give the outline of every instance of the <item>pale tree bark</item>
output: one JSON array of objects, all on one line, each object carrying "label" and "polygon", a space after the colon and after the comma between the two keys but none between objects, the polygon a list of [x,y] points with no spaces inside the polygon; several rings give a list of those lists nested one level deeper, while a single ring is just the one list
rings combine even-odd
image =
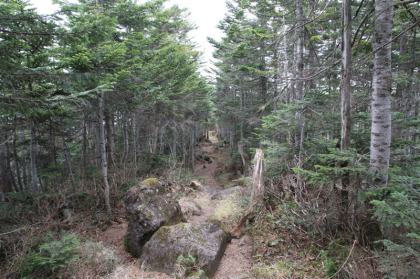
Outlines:
[{"label": "pale tree bark", "polygon": [[256,152],[254,160],[253,177],[253,187],[251,197],[251,210],[254,211],[259,209],[263,207],[264,205],[264,195],[265,191],[264,182],[264,172],[265,170],[264,155],[263,151],[261,149],[257,149]]},{"label": "pale tree bark", "polygon": [[235,229],[231,233],[232,237],[239,238],[245,231],[245,227],[247,220],[253,219],[256,213],[260,210],[264,208],[264,196],[265,192],[264,179],[264,173],[265,169],[264,156],[262,149],[257,149],[254,159],[253,178],[253,187],[252,189],[250,205],[247,211],[241,219]]},{"label": "pale tree bark", "polygon": [[105,129],[104,122],[105,124],[104,107],[105,95],[104,91],[101,91],[101,95],[99,99],[98,114],[100,147],[101,153],[101,163],[102,173],[104,185],[104,190],[106,210],[109,215],[113,214],[112,213],[110,202],[110,188],[108,180],[108,172],[107,157],[106,150],[105,133]]},{"label": "pale tree bark", "polygon": [[[303,98],[303,91],[304,87],[303,74],[304,64],[303,60],[304,46],[304,29],[303,4],[303,0],[296,0],[296,12],[297,24],[298,26],[296,30],[296,43],[295,66],[295,99],[300,102]],[[302,105],[295,117],[297,122],[296,126],[295,141],[295,146],[299,147],[297,162],[297,167],[302,169],[303,163],[304,145],[305,125],[304,120],[302,114]],[[302,186],[302,180],[300,175],[298,173],[297,178],[297,186],[296,193],[300,193]]]},{"label": "pale tree bark", "polygon": [[[351,143],[351,108],[350,104],[351,98],[351,87],[350,83],[351,71],[351,36],[352,32],[351,23],[351,0],[344,0],[342,4],[342,56],[340,92],[341,98],[341,140],[340,144],[342,152],[343,151],[349,150]],[[348,189],[350,182],[350,175],[348,171],[344,173],[342,180],[342,188],[340,191],[340,209],[343,222],[348,219],[348,213],[347,215],[349,200],[349,194]],[[340,166],[341,168],[347,167],[347,162],[343,162]]]},{"label": "pale tree bark", "polygon": [[375,174],[379,175],[379,183],[387,184],[388,178],[386,174],[389,168],[391,136],[391,90],[392,84],[391,61],[391,43],[393,20],[393,0],[375,0],[375,9],[374,50],[377,50],[374,55],[374,59],[373,80],[372,84],[373,90],[371,107],[372,113],[371,143],[370,148],[370,171]]}]

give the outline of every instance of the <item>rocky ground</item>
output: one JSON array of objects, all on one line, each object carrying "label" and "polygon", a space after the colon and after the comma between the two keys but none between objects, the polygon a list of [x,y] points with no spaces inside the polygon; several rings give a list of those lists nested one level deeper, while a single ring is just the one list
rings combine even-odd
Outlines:
[{"label": "rocky ground", "polygon": [[[219,204],[219,200],[210,198],[213,194],[224,189],[219,183],[217,179],[217,170],[220,165],[220,157],[223,152],[215,150],[214,144],[205,141],[200,143],[197,149],[207,156],[206,160],[202,160],[198,161],[195,167],[195,175],[199,176],[204,182],[200,183],[202,190],[196,193],[194,200],[198,201],[201,207],[201,211],[199,215],[195,214],[186,218],[189,223],[196,224],[210,218],[216,218],[215,211]],[[157,279],[174,278],[165,274],[149,272],[147,273],[140,270],[138,260],[134,258],[124,250],[124,237],[126,233],[127,225],[124,217],[123,204],[120,209],[118,221],[114,223],[97,239],[116,251],[121,260],[120,264],[112,274],[102,278],[113,278],[117,279],[134,278],[151,278]],[[241,239],[234,239],[229,243],[223,256],[217,271],[213,278],[218,279],[242,279],[249,278],[248,273],[252,265],[251,252],[251,242],[250,238],[245,237]],[[211,142],[216,143],[217,139],[212,137]]]}]

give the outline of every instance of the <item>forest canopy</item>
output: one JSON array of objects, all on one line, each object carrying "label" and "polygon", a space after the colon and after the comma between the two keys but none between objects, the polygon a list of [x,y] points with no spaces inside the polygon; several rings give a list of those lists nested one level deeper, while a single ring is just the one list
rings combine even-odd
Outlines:
[{"label": "forest canopy", "polygon": [[[40,15],[24,0],[0,0],[0,234],[20,227],[16,220],[25,215],[27,225],[39,222],[38,218],[50,214],[47,208],[53,204],[59,209],[72,198],[97,200],[95,207],[111,216],[124,192],[142,178],[163,176],[168,185],[176,180],[174,173],[192,174],[198,159],[196,152],[197,143],[215,133],[228,158],[220,165],[238,181],[252,175],[252,158],[258,147],[265,153],[265,179],[264,208],[255,218],[273,225],[272,233],[296,235],[291,241],[303,242],[320,251],[325,262],[332,261],[326,274],[343,278],[373,278],[379,274],[391,278],[419,278],[420,213],[419,114],[420,95],[419,54],[420,5],[418,1],[366,0],[291,1],[287,0],[227,0],[228,12],[218,26],[225,36],[220,40],[208,39],[214,48],[211,76],[203,76],[202,55],[187,34],[195,27],[188,21],[188,10],[168,6],[166,1],[103,0],[55,1],[61,8],[53,15]],[[351,251],[335,257],[342,267],[334,266],[333,249],[339,238]],[[369,261],[351,265],[354,248]],[[0,247],[0,262],[6,259],[11,247]],[[363,271],[364,277],[353,277]]]}]

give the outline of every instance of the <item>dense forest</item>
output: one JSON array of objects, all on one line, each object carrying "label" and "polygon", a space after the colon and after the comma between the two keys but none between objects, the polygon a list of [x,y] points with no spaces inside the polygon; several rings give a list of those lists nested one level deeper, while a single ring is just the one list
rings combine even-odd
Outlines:
[{"label": "dense forest", "polygon": [[[214,48],[214,64],[204,73],[202,56],[187,33],[195,28],[188,18],[188,11],[158,0],[139,3],[134,0],[80,0],[76,3],[58,0],[61,9],[53,15],[40,15],[24,0],[0,0],[0,275],[5,278],[79,278],[73,269],[88,265],[78,246],[85,246],[94,234],[85,230],[104,230],[120,217],[121,204],[128,189],[146,178],[155,178],[167,188],[175,187],[171,198],[180,199],[180,192],[189,192],[193,181],[207,182],[196,171],[196,166],[207,160],[198,147],[201,142],[211,142],[220,153],[219,183],[226,188],[239,185],[248,190],[236,197],[238,217],[229,219],[233,228],[246,219],[246,235],[253,239],[253,265],[246,278],[420,278],[420,188],[419,115],[420,95],[419,52],[420,5],[418,1],[366,0],[259,0],[227,0],[228,11],[218,27],[225,34],[221,40],[209,39]],[[262,167],[254,156],[260,148],[264,154],[261,200],[257,207],[252,203],[257,183],[255,169]],[[111,269],[89,275],[95,279],[111,274]],[[80,222],[69,220],[79,217],[92,225],[81,228]]]}]

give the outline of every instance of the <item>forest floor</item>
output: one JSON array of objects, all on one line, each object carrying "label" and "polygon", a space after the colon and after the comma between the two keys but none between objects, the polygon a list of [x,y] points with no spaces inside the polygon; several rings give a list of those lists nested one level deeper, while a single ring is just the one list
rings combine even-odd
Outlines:
[{"label": "forest floor", "polygon": [[[186,218],[188,222],[194,224],[201,222],[209,218],[216,218],[215,212],[220,201],[216,199],[209,198],[214,192],[225,189],[220,184],[219,170],[221,167],[225,150],[216,150],[214,143],[217,143],[217,138],[211,137],[211,142],[200,142],[197,148],[199,152],[205,154],[211,158],[207,161],[196,162],[195,169],[195,175],[199,177],[203,181],[204,189],[195,194],[194,200],[197,200],[202,208],[202,214],[199,216],[190,216]],[[138,259],[134,258],[124,250],[124,237],[126,233],[127,225],[125,219],[123,202],[120,203],[115,214],[118,216],[110,227],[102,233],[98,235],[97,241],[100,241],[115,251],[120,260],[120,264],[112,274],[102,278],[117,279],[142,278],[159,279],[174,278],[165,274],[152,272],[145,272],[140,270]],[[250,278],[248,274],[252,266],[252,245],[250,237],[245,237],[241,239],[233,239],[228,245],[215,275],[213,279],[243,279]]]}]

